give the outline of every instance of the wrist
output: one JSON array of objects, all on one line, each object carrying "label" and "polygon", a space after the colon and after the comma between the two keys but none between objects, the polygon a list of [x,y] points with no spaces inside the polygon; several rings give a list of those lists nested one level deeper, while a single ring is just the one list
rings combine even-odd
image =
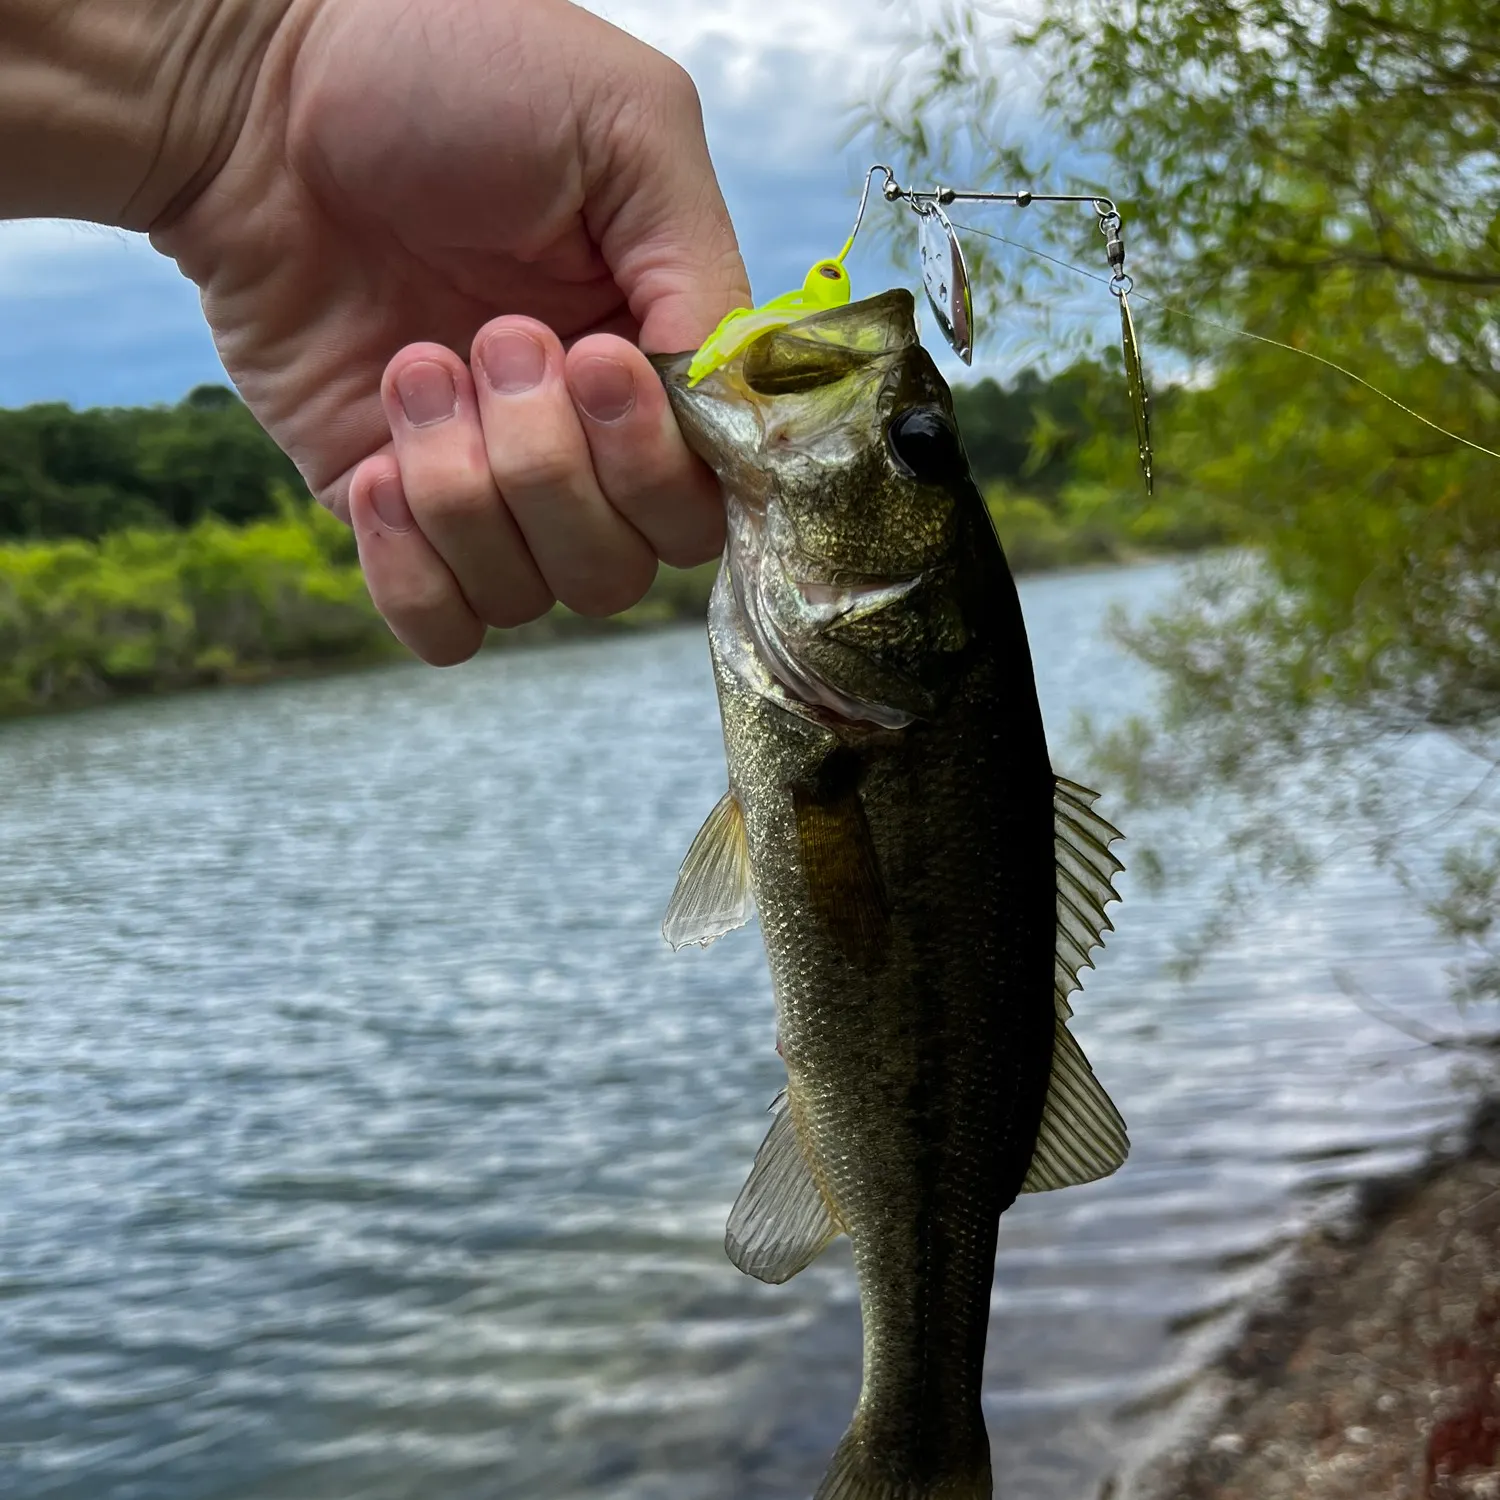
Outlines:
[{"label": "wrist", "polygon": [[244,118],[262,59],[293,0],[30,0],[0,0],[0,218],[51,216],[85,219],[131,229],[148,229],[175,216],[211,178],[228,155]]}]

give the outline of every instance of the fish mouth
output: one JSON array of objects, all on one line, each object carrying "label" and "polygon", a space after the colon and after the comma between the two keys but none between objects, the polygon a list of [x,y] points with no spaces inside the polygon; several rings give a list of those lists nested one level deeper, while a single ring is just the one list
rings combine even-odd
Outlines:
[{"label": "fish mouth", "polygon": [[[897,353],[917,342],[915,327],[915,303],[911,293],[903,288],[894,288],[874,296],[818,311],[770,331],[754,342],[783,339],[820,346],[833,358],[838,350],[870,358]],[[689,368],[697,350],[647,356],[668,390],[687,387]],[[731,360],[726,368],[732,368],[743,360],[743,353]],[[835,363],[830,363],[829,374],[836,379]],[[700,384],[709,384],[711,375]]]},{"label": "fish mouth", "polygon": [[[923,577],[862,576],[819,563],[776,540],[778,466],[785,450],[816,443],[820,430],[861,419],[887,367],[917,345],[912,294],[895,288],[871,298],[823,310],[761,334],[731,359],[690,384],[694,351],[650,356],[688,448],[716,472],[729,502],[725,604],[732,595],[734,608],[721,614],[725,637],[738,636],[795,712],[844,726],[898,731],[929,709],[929,695],[902,674],[888,673],[872,695],[872,674],[860,670],[858,687],[840,685],[839,643],[816,639],[897,603],[920,584]],[[876,701],[889,685],[891,702]]]},{"label": "fish mouth", "polygon": [[688,375],[688,369],[697,351],[690,351],[649,355],[648,360],[657,373],[662,383],[669,391],[678,386],[686,386]]},{"label": "fish mouth", "polygon": [[894,358],[917,343],[914,302],[910,292],[897,287],[876,296],[818,312],[763,334],[725,365],[689,385],[689,369],[696,351],[649,356],[689,447],[725,480],[751,462],[764,437],[759,409],[766,400],[831,387],[870,364]]}]

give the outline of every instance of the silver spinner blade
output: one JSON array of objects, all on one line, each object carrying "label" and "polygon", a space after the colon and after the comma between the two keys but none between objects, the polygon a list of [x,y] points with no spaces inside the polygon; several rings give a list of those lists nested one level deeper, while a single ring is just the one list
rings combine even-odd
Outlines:
[{"label": "silver spinner blade", "polygon": [[971,288],[962,250],[951,223],[937,204],[925,203],[918,208],[921,267],[924,286],[944,336],[954,351],[966,364],[971,363],[973,342],[973,317]]}]

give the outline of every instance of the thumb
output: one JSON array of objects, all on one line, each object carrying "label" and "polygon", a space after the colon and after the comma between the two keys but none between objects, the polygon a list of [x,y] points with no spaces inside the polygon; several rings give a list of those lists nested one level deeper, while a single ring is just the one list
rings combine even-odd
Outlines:
[{"label": "thumb", "polygon": [[594,235],[640,329],[639,344],[647,354],[696,349],[728,311],[751,304],[748,278],[708,150],[697,91],[686,72],[660,54],[648,54],[659,77],[648,82],[642,98],[650,101],[621,124],[618,112],[611,127]]}]

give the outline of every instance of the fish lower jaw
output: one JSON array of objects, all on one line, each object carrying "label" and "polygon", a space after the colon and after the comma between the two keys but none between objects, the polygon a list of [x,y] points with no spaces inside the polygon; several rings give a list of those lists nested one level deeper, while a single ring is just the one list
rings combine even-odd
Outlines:
[{"label": "fish lower jaw", "polygon": [[733,569],[726,565],[719,575],[709,607],[709,634],[726,666],[751,691],[772,701],[788,712],[834,731],[874,732],[902,730],[917,720],[917,715],[902,709],[869,701],[839,690],[814,671],[801,666],[776,621],[762,607],[752,591],[740,592]]},{"label": "fish lower jaw", "polygon": [[834,728],[901,730],[915,721],[916,715],[904,709],[865,699],[836,687],[812,667],[802,665],[793,646],[786,640],[774,619],[757,611],[749,622],[750,643],[757,659],[779,688],[805,715]]}]

